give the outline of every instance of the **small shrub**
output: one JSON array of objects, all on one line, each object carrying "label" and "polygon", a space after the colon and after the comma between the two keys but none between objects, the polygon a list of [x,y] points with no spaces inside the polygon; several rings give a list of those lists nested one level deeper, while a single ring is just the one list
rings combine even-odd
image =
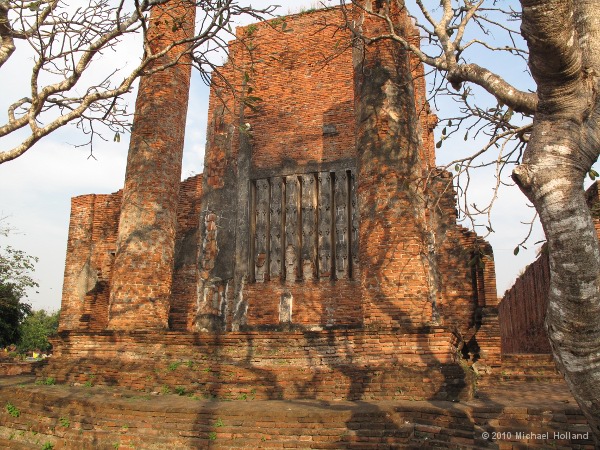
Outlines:
[{"label": "small shrub", "polygon": [[247,36],[251,36],[258,30],[258,26],[255,24],[251,24],[247,26],[246,32]]},{"label": "small shrub", "polygon": [[7,401],[6,405],[6,409],[9,415],[16,418],[20,416],[21,413],[19,409],[11,403]]},{"label": "small shrub", "polygon": [[213,431],[214,432],[210,432],[208,435],[209,440],[216,440],[217,437],[217,433]]},{"label": "small shrub", "polygon": [[165,385],[163,385],[161,389],[161,393],[165,395],[170,394],[172,392],[169,386]]},{"label": "small shrub", "polygon": [[54,449],[54,445],[48,442],[47,442],[43,444],[41,448],[43,450],[52,450]]},{"label": "small shrub", "polygon": [[60,417],[59,419],[59,423],[65,428],[69,428],[70,426],[70,422],[69,418],[65,417]]},{"label": "small shrub", "polygon": [[169,372],[170,371],[174,371],[178,368],[181,363],[182,362],[172,362],[174,363],[170,363],[167,368]]},{"label": "small shrub", "polygon": [[181,386],[176,386],[174,390],[176,394],[182,396],[186,394],[186,392],[185,388]]},{"label": "small shrub", "polygon": [[42,380],[38,380],[34,383],[37,385],[55,385],[56,383],[56,382],[55,378],[51,377],[48,377]]},{"label": "small shrub", "polygon": [[216,422],[215,423],[214,427],[219,428],[219,427],[223,427],[224,425],[224,424],[221,418],[218,418]]}]

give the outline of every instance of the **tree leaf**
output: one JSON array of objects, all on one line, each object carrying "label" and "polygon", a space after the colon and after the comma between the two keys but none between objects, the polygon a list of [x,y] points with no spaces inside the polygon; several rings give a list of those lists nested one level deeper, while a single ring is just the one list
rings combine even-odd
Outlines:
[{"label": "tree leaf", "polygon": [[515,256],[518,255],[520,248],[518,245],[514,250],[513,253]]}]

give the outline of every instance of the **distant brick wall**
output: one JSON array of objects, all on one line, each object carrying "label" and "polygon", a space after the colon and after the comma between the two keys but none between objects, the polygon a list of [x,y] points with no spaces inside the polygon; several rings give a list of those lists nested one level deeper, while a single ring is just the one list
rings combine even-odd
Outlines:
[{"label": "distant brick wall", "polygon": [[500,317],[500,326],[502,338],[502,353],[550,353],[551,349],[545,329],[544,323],[548,301],[548,294],[550,274],[547,255],[543,255],[533,263],[529,265],[515,283],[504,295],[499,307]]}]

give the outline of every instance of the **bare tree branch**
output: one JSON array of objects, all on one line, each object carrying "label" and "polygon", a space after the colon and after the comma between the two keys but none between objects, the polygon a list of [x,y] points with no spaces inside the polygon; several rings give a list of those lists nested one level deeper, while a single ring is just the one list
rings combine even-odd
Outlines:
[{"label": "bare tree branch", "polygon": [[[139,77],[159,71],[179,62],[184,55],[192,54],[197,67],[204,73],[203,79],[207,80],[217,64],[213,63],[211,55],[226,55],[227,41],[233,34],[231,23],[237,18],[245,16],[261,19],[271,14],[273,7],[258,9],[241,5],[235,0],[205,0],[193,2],[203,10],[195,34],[166,44],[160,41],[160,36],[147,36],[148,12],[152,6],[166,4],[167,0],[136,0],[130,9],[126,9],[126,1],[89,0],[83,5],[69,6],[59,0],[24,1],[20,0],[0,0],[0,67],[13,55],[15,39],[23,40],[35,54],[30,73],[29,94],[8,106],[8,121],[0,124],[0,138],[18,133],[27,133],[13,148],[0,148],[0,164],[21,156],[41,139],[69,123],[75,123],[92,132],[90,138],[102,135],[90,124],[95,121],[103,124],[104,128],[116,133],[125,133],[131,125],[129,115],[124,114],[120,98],[131,90]],[[139,61],[118,81],[117,75],[124,69],[113,69],[100,81],[90,81],[99,67],[103,71],[101,57],[107,53],[119,51],[125,36],[141,34],[144,38],[144,52]],[[179,18],[171,14],[167,5],[160,20],[170,23],[175,28],[181,26]],[[178,53],[167,64],[163,58],[168,52],[171,56],[174,51]]]}]

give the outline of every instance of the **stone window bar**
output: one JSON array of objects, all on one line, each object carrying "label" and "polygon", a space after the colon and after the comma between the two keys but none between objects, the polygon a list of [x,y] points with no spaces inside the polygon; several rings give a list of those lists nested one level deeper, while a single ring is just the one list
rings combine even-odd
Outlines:
[{"label": "stone window bar", "polygon": [[353,278],[355,274],[358,249],[358,218],[355,175],[353,170],[339,170],[257,179],[251,181],[251,280],[258,282],[282,280],[289,282],[317,280],[324,281]]}]

